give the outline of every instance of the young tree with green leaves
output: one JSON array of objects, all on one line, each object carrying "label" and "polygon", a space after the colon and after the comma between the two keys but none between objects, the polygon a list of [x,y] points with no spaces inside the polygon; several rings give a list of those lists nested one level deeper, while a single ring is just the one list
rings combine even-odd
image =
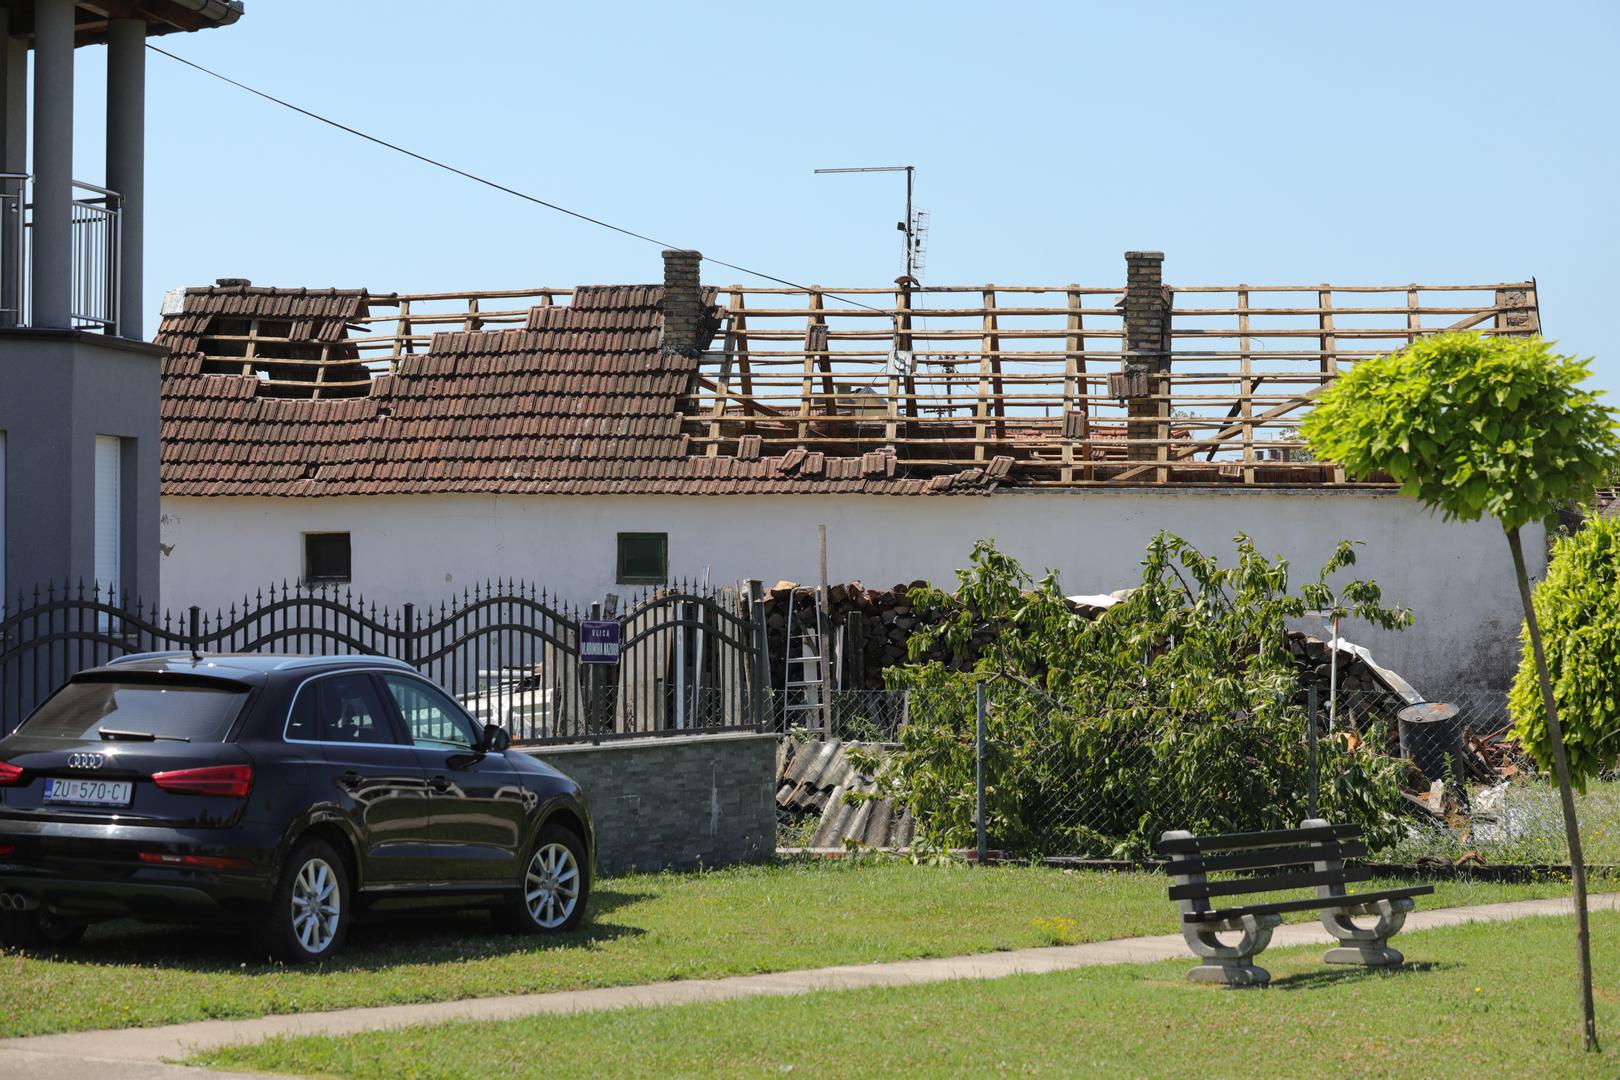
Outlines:
[{"label": "young tree with green leaves", "polygon": [[[1386,474],[1409,496],[1450,520],[1475,521],[1486,515],[1497,518],[1506,533],[1525,614],[1525,633],[1537,672],[1549,754],[1561,795],[1576,906],[1584,1043],[1590,1051],[1598,1048],[1593,1005],[1585,871],[1574,801],[1566,737],[1551,681],[1522,548],[1522,527],[1551,518],[1565,505],[1585,502],[1620,460],[1615,418],[1583,384],[1591,373],[1585,360],[1557,353],[1541,338],[1489,337],[1467,331],[1420,338],[1403,351],[1361,361],[1323,393],[1301,430],[1317,455],[1340,464],[1351,478],[1369,480]],[[1576,742],[1587,743],[1588,716],[1575,715],[1571,723],[1581,732]]]},{"label": "young tree with green leaves", "polygon": [[[942,847],[965,846],[974,840],[974,689],[988,683],[986,820],[999,845],[1028,853],[1057,850],[1115,857],[1145,857],[1162,830],[1179,827],[1207,833],[1288,828],[1306,816],[1310,776],[1299,671],[1288,648],[1286,620],[1303,615],[1306,590],[1318,601],[1328,575],[1354,562],[1350,544],[1340,544],[1322,575],[1299,592],[1290,591],[1288,562],[1263,555],[1246,536],[1236,538],[1237,559],[1225,565],[1173,534],[1160,533],[1148,544],[1139,587],[1093,620],[1072,612],[1051,572],[1037,582],[991,541],[978,542],[954,589],[911,590],[908,600],[926,619],[908,643],[914,663],[886,670],[889,686],[910,690],[909,720],[898,732],[899,746],[885,754],[849,752],[859,766],[872,770],[881,789],[916,815],[919,837]],[[1372,730],[1368,741],[1331,740],[1321,747],[1334,781],[1322,795],[1322,807],[1340,820],[1360,824],[1375,844],[1398,836],[1399,765],[1378,751],[1383,735]],[[1376,584],[1358,581],[1344,588],[1363,615],[1389,627],[1405,625],[1407,612],[1382,607]],[[950,664],[922,658],[942,653],[958,660]]]}]

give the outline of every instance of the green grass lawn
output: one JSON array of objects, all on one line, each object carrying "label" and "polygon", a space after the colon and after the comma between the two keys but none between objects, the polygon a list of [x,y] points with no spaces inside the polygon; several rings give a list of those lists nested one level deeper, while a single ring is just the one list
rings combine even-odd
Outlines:
[{"label": "green grass lawn", "polygon": [[1324,966],[1320,947],[1269,950],[1261,959],[1274,976],[1270,989],[1236,992],[1186,981],[1187,962],[1091,969],[987,981],[853,991],[488,1023],[459,1023],[332,1038],[283,1039],[205,1054],[192,1063],[323,1077],[497,1080],[545,1073],[572,1076],[686,1076],[801,1075],[818,1077],[973,1076],[1002,1072],[1121,1077],[1253,1076],[1324,1077],[1613,1077],[1620,1069],[1620,915],[1599,913],[1593,924],[1599,1027],[1615,1047],[1607,1057],[1584,1056],[1579,1047],[1572,922],[1565,918],[1532,918],[1507,926],[1466,926],[1399,936],[1410,964],[1394,973]]},{"label": "green grass lawn", "polygon": [[[629,876],[600,882],[581,930],[552,940],[496,935],[482,913],[451,913],[356,927],[343,954],[325,966],[292,969],[257,962],[241,941],[217,932],[122,923],[93,927],[82,945],[56,958],[0,953],[0,1036],[131,1026],[641,983],[956,954],[1172,932],[1178,927],[1162,875],[1062,871],[1030,867],[916,866],[892,860],[842,862],[817,860],[696,873]],[[1568,894],[1566,884],[1489,885],[1445,882],[1420,908]]]}]

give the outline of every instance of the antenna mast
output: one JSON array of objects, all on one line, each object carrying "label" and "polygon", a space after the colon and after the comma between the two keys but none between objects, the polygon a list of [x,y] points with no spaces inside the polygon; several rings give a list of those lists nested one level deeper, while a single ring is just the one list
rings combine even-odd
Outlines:
[{"label": "antenna mast", "polygon": [[813,171],[818,174],[904,172],[906,176],[906,199],[904,220],[896,224],[896,228],[904,233],[904,274],[906,279],[915,281],[922,268],[925,245],[927,211],[914,211],[914,175],[916,167],[912,165],[897,166],[833,168],[818,168]]}]

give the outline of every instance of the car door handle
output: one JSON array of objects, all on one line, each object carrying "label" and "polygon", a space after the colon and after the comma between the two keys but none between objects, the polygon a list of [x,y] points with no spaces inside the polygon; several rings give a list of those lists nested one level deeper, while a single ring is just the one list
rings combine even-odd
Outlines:
[{"label": "car door handle", "polygon": [[443,776],[434,776],[430,782],[431,788],[437,792],[447,792],[452,786],[449,780]]}]

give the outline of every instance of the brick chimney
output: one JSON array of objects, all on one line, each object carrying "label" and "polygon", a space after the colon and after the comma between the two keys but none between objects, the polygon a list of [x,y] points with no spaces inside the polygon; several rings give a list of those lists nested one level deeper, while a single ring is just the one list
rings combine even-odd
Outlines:
[{"label": "brick chimney", "polygon": [[662,304],[663,325],[660,346],[663,351],[696,357],[706,349],[714,332],[712,316],[703,299],[700,275],[701,253],[694,250],[668,249],[663,251],[664,267],[664,298]]},{"label": "brick chimney", "polygon": [[1124,296],[1125,352],[1137,354],[1143,363],[1161,364],[1165,352],[1171,296],[1162,283],[1163,253],[1154,251],[1127,251],[1125,255],[1127,266],[1127,281]]},{"label": "brick chimney", "polygon": [[[1169,372],[1170,320],[1173,292],[1162,284],[1162,251],[1129,251],[1124,254],[1127,264],[1127,281],[1122,301],[1124,326],[1122,374],[1117,385],[1117,396],[1126,400],[1128,411],[1128,436],[1132,441],[1168,438],[1169,402],[1151,399],[1164,385],[1158,377]],[[1154,460],[1161,449],[1153,444],[1133,445],[1127,449],[1131,460]]]}]

